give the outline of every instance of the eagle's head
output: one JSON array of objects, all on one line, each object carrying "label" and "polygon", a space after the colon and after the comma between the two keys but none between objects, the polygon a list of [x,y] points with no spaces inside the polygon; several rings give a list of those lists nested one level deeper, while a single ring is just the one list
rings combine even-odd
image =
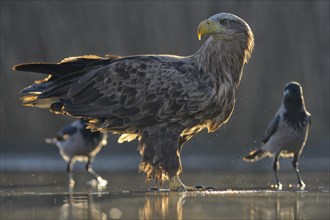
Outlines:
[{"label": "eagle's head", "polygon": [[234,44],[240,44],[244,47],[245,55],[245,62],[248,61],[252,53],[254,46],[254,35],[249,25],[244,20],[233,14],[227,13],[221,13],[214,15],[207,19],[203,21],[199,24],[197,34],[200,41],[202,35],[208,34],[215,40],[230,42]]}]

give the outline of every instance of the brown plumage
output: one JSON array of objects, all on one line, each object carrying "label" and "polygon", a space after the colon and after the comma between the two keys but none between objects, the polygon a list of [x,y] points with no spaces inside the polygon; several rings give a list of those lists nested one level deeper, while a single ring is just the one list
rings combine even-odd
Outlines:
[{"label": "brown plumage", "polygon": [[158,55],[142,55],[122,57],[114,56],[103,58],[92,56],[86,56],[67,59],[57,64],[43,64],[37,63],[16,65],[13,70],[43,72],[51,75],[44,80],[35,83],[21,92],[26,95],[22,98],[24,105],[50,109],[54,113],[70,115],[76,117],[83,117],[89,119],[89,127],[95,130],[108,131],[121,135],[119,142],[130,141],[138,137],[140,153],[143,157],[139,169],[146,173],[148,180],[154,178],[159,181],[170,180],[170,186],[171,190],[186,189],[178,177],[182,170],[180,158],[180,152],[183,144],[203,129],[207,128],[209,132],[213,132],[229,119],[235,105],[235,91],[241,80],[244,65],[249,61],[254,45],[254,39],[252,31],[246,22],[234,15],[226,13],[221,13],[211,17],[200,24],[198,28],[198,36],[209,34],[209,38],[196,53],[190,56]]}]

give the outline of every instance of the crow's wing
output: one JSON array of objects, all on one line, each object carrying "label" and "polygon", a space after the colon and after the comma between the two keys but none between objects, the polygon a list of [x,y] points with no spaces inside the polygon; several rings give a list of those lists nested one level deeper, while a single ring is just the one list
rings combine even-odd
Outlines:
[{"label": "crow's wing", "polygon": [[310,131],[312,123],[312,117],[310,113],[309,112],[307,118],[308,116],[308,131]]},{"label": "crow's wing", "polygon": [[265,143],[266,143],[277,130],[279,123],[280,119],[280,115],[278,113],[272,120],[268,126],[265,133],[265,136],[262,142]]}]

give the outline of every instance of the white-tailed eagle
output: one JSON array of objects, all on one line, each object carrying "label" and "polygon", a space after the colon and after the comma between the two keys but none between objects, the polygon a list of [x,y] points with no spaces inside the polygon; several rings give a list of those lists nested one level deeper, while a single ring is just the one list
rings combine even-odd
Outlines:
[{"label": "white-tailed eagle", "polygon": [[57,64],[43,63],[28,63],[15,66],[13,70],[38,72],[50,75],[46,78],[36,82],[21,91],[24,95],[22,99],[24,105],[48,109],[57,114],[67,114],[71,116],[89,120],[89,127],[94,130],[104,131],[120,134],[119,142],[128,141],[139,139],[139,149],[142,159],[139,170],[145,172],[148,180],[154,178],[160,182],[170,180],[170,190],[190,190],[181,181],[179,176],[182,171],[180,153],[184,143],[205,128],[210,132],[217,130],[221,125],[227,122],[234,108],[235,100],[235,90],[238,86],[242,76],[244,65],[248,62],[254,47],[254,36],[248,24],[240,18],[232,14],[226,13],[219,13],[198,24],[198,38],[206,34],[210,36],[195,54],[189,56],[161,55],[110,56],[103,58],[96,56],[86,56],[67,58]]}]

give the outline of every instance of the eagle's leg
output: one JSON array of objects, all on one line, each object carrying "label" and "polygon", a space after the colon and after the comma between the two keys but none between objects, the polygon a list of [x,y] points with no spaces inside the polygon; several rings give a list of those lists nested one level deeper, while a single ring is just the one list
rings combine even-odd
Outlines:
[{"label": "eagle's leg", "polygon": [[[182,182],[179,177],[182,171],[181,161],[180,157],[180,153],[183,143],[189,138],[185,138],[179,137],[184,129],[179,125],[166,125],[168,126],[156,127],[150,127],[143,130],[140,141],[139,146],[140,153],[142,156],[142,160],[140,164],[140,171],[143,171],[146,175],[147,180],[154,178],[161,186],[164,181],[170,181],[170,190],[175,191],[197,191],[206,190],[208,189],[200,186],[192,187],[185,186]],[[153,187],[152,190],[158,189]]]},{"label": "eagle's leg", "polygon": [[183,191],[186,187],[177,177],[182,171],[180,156],[180,148],[179,141],[180,135],[183,129],[180,125],[166,125],[168,126],[155,127],[151,127],[144,129],[139,145],[140,154],[142,155],[142,160],[140,164],[140,170],[146,174],[146,179],[149,180],[153,178],[161,185],[165,181],[171,180],[173,177],[175,180],[175,184],[172,183],[170,189],[172,190],[182,188]]},{"label": "eagle's leg", "polygon": [[216,190],[212,187],[208,186],[209,187],[199,186],[186,186],[186,185],[182,183],[181,178],[180,180],[179,176],[174,176],[170,178],[170,190],[173,191],[212,191]]},{"label": "eagle's leg", "polygon": [[72,159],[70,159],[67,164],[67,169],[68,177],[69,181],[68,182],[69,186],[74,186],[75,184],[75,182],[73,178],[73,173],[72,173],[74,162]]},{"label": "eagle's leg", "polygon": [[[187,186],[183,184],[179,176],[177,175],[170,178],[170,190],[173,191],[195,191],[214,190],[214,188],[212,187],[206,187],[206,188],[203,186]],[[198,133],[197,131],[196,133],[192,133],[188,135],[184,136],[181,136],[179,140],[179,153],[181,153],[184,143],[190,139]]]},{"label": "eagle's leg", "polygon": [[298,182],[298,184],[297,185],[299,189],[303,190],[305,188],[305,184],[300,176],[298,165],[298,156],[300,155],[296,154],[295,153],[292,163],[293,169],[294,169],[297,176]]},{"label": "eagle's leg", "polygon": [[180,179],[179,176],[174,176],[170,178],[170,184],[169,186],[171,191],[194,191],[196,190],[195,187],[192,187],[184,185]]},{"label": "eagle's leg", "polygon": [[274,158],[273,166],[273,170],[275,175],[276,181],[276,187],[278,190],[282,190],[282,185],[279,180],[277,170],[278,172],[279,166],[279,162],[278,160],[280,153],[279,151]]},{"label": "eagle's leg", "polygon": [[212,191],[216,190],[214,188],[210,186],[206,187],[198,185],[199,186],[188,186],[184,185],[179,177],[180,176],[174,176],[170,178],[170,190],[173,191]]}]

